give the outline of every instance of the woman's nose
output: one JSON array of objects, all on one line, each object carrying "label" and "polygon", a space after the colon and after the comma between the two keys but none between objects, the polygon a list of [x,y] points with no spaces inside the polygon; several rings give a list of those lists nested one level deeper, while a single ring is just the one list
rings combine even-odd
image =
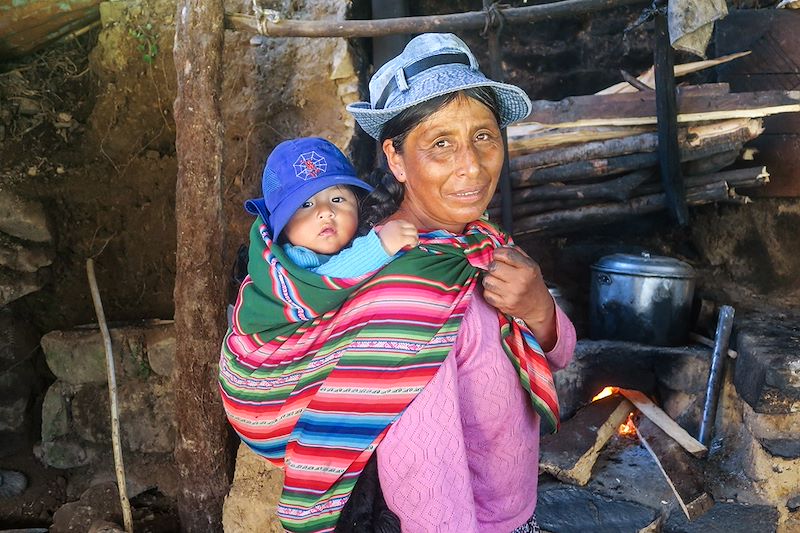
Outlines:
[{"label": "woman's nose", "polygon": [[459,174],[465,177],[473,177],[479,175],[480,166],[479,155],[475,146],[471,143],[463,143],[458,159],[459,165]]}]

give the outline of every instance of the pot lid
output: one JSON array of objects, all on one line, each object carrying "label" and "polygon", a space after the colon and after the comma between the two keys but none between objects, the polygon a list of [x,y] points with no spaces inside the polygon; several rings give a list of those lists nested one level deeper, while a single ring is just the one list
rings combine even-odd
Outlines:
[{"label": "pot lid", "polygon": [[605,272],[635,275],[648,275],[672,278],[695,278],[695,272],[692,266],[687,263],[671,257],[654,255],[644,252],[640,254],[614,254],[603,257],[592,265],[591,269]]}]

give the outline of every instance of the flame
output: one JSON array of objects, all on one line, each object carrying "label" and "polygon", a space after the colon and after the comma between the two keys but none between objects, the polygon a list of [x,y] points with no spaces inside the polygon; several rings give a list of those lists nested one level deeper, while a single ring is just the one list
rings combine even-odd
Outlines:
[{"label": "flame", "polygon": [[637,438],[636,428],[634,424],[633,419],[634,413],[630,412],[625,423],[621,424],[618,430],[618,433],[620,436],[632,438]]},{"label": "flame", "polygon": [[593,402],[612,395],[618,393],[619,389],[618,387],[607,386],[591,399],[591,402]]}]

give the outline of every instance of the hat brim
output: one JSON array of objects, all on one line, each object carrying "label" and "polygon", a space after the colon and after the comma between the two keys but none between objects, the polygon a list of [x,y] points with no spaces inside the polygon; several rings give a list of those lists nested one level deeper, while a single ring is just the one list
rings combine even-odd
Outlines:
[{"label": "hat brim", "polygon": [[481,73],[466,66],[456,65],[446,65],[431,69],[414,78],[408,89],[387,104],[385,109],[374,109],[369,102],[359,102],[348,105],[347,109],[366,132],[375,139],[379,139],[384,124],[403,111],[428,100],[451,93],[478,87],[489,87],[495,91],[499,107],[500,127],[502,128],[516,121],[526,118],[532,110],[532,104],[526,93],[518,87],[490,80]]},{"label": "hat brim", "polygon": [[316,179],[303,182],[300,186],[292,190],[280,204],[279,203],[271,213],[267,208],[265,198],[259,198],[245,201],[245,208],[248,213],[261,217],[268,225],[273,240],[277,240],[287,223],[304,202],[317,193],[330,187],[339,185],[346,186],[354,186],[370,192],[374,189],[365,182],[357,178],[349,176],[326,176],[325,179]]}]

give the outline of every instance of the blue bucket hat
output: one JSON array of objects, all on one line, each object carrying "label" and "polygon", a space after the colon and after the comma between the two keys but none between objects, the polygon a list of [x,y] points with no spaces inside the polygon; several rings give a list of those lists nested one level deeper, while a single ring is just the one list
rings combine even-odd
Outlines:
[{"label": "blue bucket hat", "polygon": [[529,115],[532,108],[530,100],[523,90],[513,85],[493,81],[485,77],[479,70],[477,60],[464,42],[453,34],[445,33],[426,33],[416,37],[408,43],[402,53],[383,65],[372,77],[369,84],[370,102],[359,102],[348,105],[347,109],[366,132],[375,139],[379,139],[384,124],[402,111],[427,100],[461,90],[478,87],[491,87],[495,92],[499,106],[500,126],[504,127]]},{"label": "blue bucket hat", "polygon": [[259,216],[269,225],[272,237],[275,241],[290,219],[301,205],[312,196],[327,188],[338,185],[346,185],[358,187],[370,192],[372,187],[357,177],[355,170],[346,157],[333,143],[321,138],[309,137],[285,141],[276,146],[268,158],[262,176],[262,187],[263,197],[245,201],[245,208],[250,214]]}]

